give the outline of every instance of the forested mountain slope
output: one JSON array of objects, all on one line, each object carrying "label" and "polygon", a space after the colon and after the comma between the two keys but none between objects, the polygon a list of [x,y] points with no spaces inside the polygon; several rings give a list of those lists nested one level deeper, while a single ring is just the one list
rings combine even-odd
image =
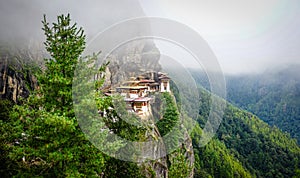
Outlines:
[{"label": "forested mountain slope", "polygon": [[270,125],[274,125],[284,131],[290,133],[292,137],[296,138],[300,143],[300,90],[299,65],[293,65],[280,70],[271,70],[259,75],[245,76],[238,77],[234,76],[227,76],[227,90],[228,94],[227,99],[234,104],[255,114]]},{"label": "forested mountain slope", "polygon": [[[254,115],[248,112],[235,107],[228,103],[223,118],[223,120],[214,139],[204,147],[200,148],[197,147],[197,143],[201,130],[195,131],[192,136],[194,145],[194,149],[196,160],[196,176],[201,177],[207,177],[210,175],[214,177],[291,177],[295,175],[296,170],[299,166],[298,161],[300,158],[300,149],[295,140],[291,139],[288,134],[283,133],[277,128],[271,127]],[[200,89],[202,99],[200,105],[198,122],[202,128],[209,114],[210,100],[210,94],[203,89]]]},{"label": "forested mountain slope", "polygon": [[[271,69],[260,74],[226,75],[225,74],[227,93],[226,99],[231,103],[236,106],[246,110],[256,115],[271,126],[275,126],[285,132],[288,132],[292,137],[297,139],[299,144],[300,138],[300,84],[299,71],[300,65],[295,65],[291,66],[286,66],[279,69]],[[197,83],[201,84],[205,89],[210,90],[209,80],[204,72],[195,69],[190,71]]]}]

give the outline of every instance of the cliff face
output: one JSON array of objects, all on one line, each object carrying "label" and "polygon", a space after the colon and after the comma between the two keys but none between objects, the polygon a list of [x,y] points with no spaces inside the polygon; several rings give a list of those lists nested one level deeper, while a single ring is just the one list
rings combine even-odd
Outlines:
[{"label": "cliff face", "polygon": [[[121,84],[125,81],[135,78],[148,71],[161,71],[161,67],[159,63],[160,54],[153,41],[135,41],[128,44],[119,48],[112,53],[107,59],[110,63],[106,70],[106,80],[104,84],[104,90],[113,89]],[[178,156],[178,151],[169,155],[156,160],[152,161],[145,162],[141,165],[147,177],[151,177],[155,174],[155,177],[169,177],[168,174],[169,170],[173,163],[174,158]],[[179,149],[179,152],[183,154],[185,158],[186,163],[192,169],[189,172],[189,177],[193,177],[194,156],[191,138],[186,131],[184,134],[184,140],[182,144]],[[161,137],[157,127],[150,133],[150,131],[146,136],[147,140],[152,139],[152,137]],[[162,153],[152,150],[148,150],[147,153],[155,154],[154,157],[159,157]],[[157,102],[150,107],[157,108],[161,108],[161,103],[158,101],[154,101]],[[159,114],[152,110],[151,116],[159,118]],[[152,121],[155,123],[155,120]]]},{"label": "cliff face", "polygon": [[37,82],[36,78],[32,75],[28,69],[25,69],[21,66],[15,63],[14,64],[14,59],[10,56],[5,54],[1,56],[0,61],[0,98],[3,99],[7,99],[13,101],[14,103],[18,103],[19,99],[28,97],[30,93],[30,91],[37,87]]},{"label": "cliff face", "polygon": [[160,53],[152,41],[147,40],[145,41],[134,41],[127,45],[121,47],[117,49],[109,56],[107,60],[110,61],[106,73],[106,81],[104,85],[106,87],[111,87],[113,88],[119,85],[124,81],[128,80],[132,77],[136,77],[148,71],[160,71],[161,67],[159,64]]},{"label": "cliff face", "polygon": [[[180,143],[179,148],[167,155],[166,158],[168,163],[168,170],[172,169],[172,166],[178,166],[178,164],[183,164],[179,167],[185,167],[189,170],[183,170],[188,172],[186,177],[193,177],[194,173],[193,169],[195,160],[194,159],[194,153],[193,149],[192,140],[188,133],[187,129],[183,127],[184,117],[182,116],[179,117],[180,132],[179,137],[183,137],[179,139]],[[166,107],[161,95],[161,93],[157,93],[151,107],[153,116],[156,120],[162,119],[162,113],[164,109],[165,111],[164,107]],[[173,101],[176,108],[177,106],[177,102],[176,104],[175,96],[170,93],[173,99]],[[165,141],[171,143],[169,142],[173,139],[168,139],[170,140]],[[173,135],[174,139],[175,138],[177,137]],[[173,133],[176,134],[176,131]],[[170,170],[173,171],[175,170]]]},{"label": "cliff face", "polygon": [[[136,77],[148,71],[161,71],[161,67],[159,63],[160,54],[152,41],[136,41],[117,49],[109,58],[110,63],[106,71],[106,80],[104,86],[106,89],[113,88],[121,84],[123,81],[128,80],[132,77]],[[37,86],[38,81],[31,73],[29,69],[24,68],[24,64],[19,64],[15,61],[13,56],[5,53],[2,53],[0,57],[0,99],[8,99],[18,104],[19,99],[28,97],[31,91],[35,89]],[[156,177],[168,177],[169,170],[173,163],[172,160],[177,156],[177,152],[153,161],[148,161],[140,164],[146,176],[151,178],[154,174]],[[183,153],[189,165],[193,168],[194,158],[192,144],[191,140],[187,132],[184,136],[184,143],[180,146],[181,153]],[[153,137],[161,137],[157,127],[146,135],[147,140],[153,139]],[[162,155],[165,150],[156,149],[156,151],[152,150],[146,150],[147,154],[149,152],[156,155],[152,157],[160,157],[157,155]],[[193,174],[193,170],[190,170],[190,178]]]}]

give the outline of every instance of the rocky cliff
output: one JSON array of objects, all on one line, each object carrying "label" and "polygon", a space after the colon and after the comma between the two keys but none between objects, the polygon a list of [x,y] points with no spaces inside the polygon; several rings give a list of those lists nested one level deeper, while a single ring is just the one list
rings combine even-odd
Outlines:
[{"label": "rocky cliff", "polygon": [[128,80],[132,77],[136,77],[148,71],[161,71],[161,66],[159,65],[159,61],[160,55],[159,51],[155,46],[153,42],[149,40],[144,40],[142,41],[135,41],[120,47],[114,51],[112,53],[107,59],[110,63],[107,69],[106,74],[106,81],[104,85],[106,87],[114,87],[120,85],[124,81]]},{"label": "rocky cliff", "polygon": [[19,59],[18,57],[2,51],[0,55],[0,98],[3,99],[7,99],[13,101],[14,103],[18,103],[20,98],[25,98],[29,96],[30,92],[31,91],[37,87],[37,79],[32,74],[31,70],[24,65],[21,61],[26,59]]},{"label": "rocky cliff", "polygon": [[[128,80],[132,77],[138,76],[148,71],[160,71],[161,67],[159,63],[160,54],[158,49],[157,49],[152,41],[148,40],[146,41],[134,41],[115,50],[109,57],[110,63],[106,71],[106,80],[104,85],[106,89],[112,88],[122,83],[122,81]],[[0,59],[0,99],[7,99],[13,101],[14,103],[18,103],[20,98],[25,98],[29,96],[30,92],[36,88],[38,83],[37,79],[32,74],[31,69],[27,63],[23,62],[27,60],[28,56],[20,55],[17,56],[11,53],[1,52]],[[147,177],[168,177],[169,168],[174,164],[174,158],[178,157],[177,152],[175,152],[169,155],[153,161],[148,161],[138,165],[145,171],[143,171]],[[185,157],[185,161],[193,168],[194,158],[191,139],[186,132],[184,136],[184,141],[179,150]],[[149,140],[154,138],[152,137],[160,137],[160,133],[156,127],[150,134],[150,131],[146,137]],[[161,155],[163,150],[149,150],[152,154]],[[189,170],[191,178],[193,175],[193,170]]]},{"label": "rocky cliff", "polygon": [[[142,41],[134,41],[128,44],[122,46],[111,53],[107,60],[110,62],[106,70],[106,80],[104,84],[104,90],[108,90],[113,89],[118,86],[123,82],[132,78],[135,78],[143,74],[148,71],[161,71],[162,69],[159,63],[160,54],[153,41],[149,40],[144,40]],[[183,154],[185,158],[185,163],[191,168],[189,171],[189,177],[193,177],[193,172],[194,156],[191,138],[190,137],[187,132],[184,132],[184,138],[183,142],[178,150],[167,156],[161,158],[154,161],[149,161],[142,164],[141,165],[147,177],[151,177],[155,174],[155,177],[169,177],[168,174],[170,167],[172,167],[172,164],[176,164],[174,161],[177,156],[178,158],[178,153]],[[147,140],[152,139],[152,137],[159,137],[161,136],[156,127],[152,133],[148,133],[146,136]],[[158,101],[154,101],[153,107],[157,108],[161,108],[161,103]],[[162,152],[151,150],[147,150],[153,154],[157,154],[153,157],[157,157]],[[154,111],[152,113],[157,116],[159,114]]]}]

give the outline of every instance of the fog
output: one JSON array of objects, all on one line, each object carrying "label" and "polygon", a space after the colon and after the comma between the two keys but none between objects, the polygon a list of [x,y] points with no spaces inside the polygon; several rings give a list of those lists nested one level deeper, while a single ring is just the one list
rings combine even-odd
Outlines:
[{"label": "fog", "polygon": [[[260,73],[271,68],[278,68],[300,62],[299,58],[300,54],[300,1],[296,0],[229,0],[225,1],[213,0],[190,0],[186,1],[176,0],[155,0],[149,1],[145,0],[141,0],[145,13],[150,16],[156,16],[168,18],[189,26],[191,29],[196,30],[203,39],[207,41],[210,47],[215,53],[224,72],[230,74],[239,74]],[[163,51],[171,51],[163,46],[159,48]],[[177,50],[172,50],[172,52],[176,57]]]},{"label": "fog", "polygon": [[83,27],[88,40],[94,37],[97,33],[102,31],[109,26],[122,20],[139,16],[144,16],[143,11],[138,1],[124,0],[112,0],[108,1],[104,0],[88,0],[84,1],[64,0],[65,1],[57,0],[48,1],[42,0],[0,0],[0,39],[14,43],[20,43],[25,44],[32,41],[38,41],[40,42],[44,40],[41,22],[43,18],[43,14],[45,13],[49,22],[55,21],[57,15],[70,13],[73,22],[77,22],[78,25]]},{"label": "fog", "polygon": [[[232,74],[251,73],[258,73],[271,68],[276,68],[289,65],[296,63],[300,63],[300,1],[296,0],[289,0],[285,1],[275,0],[248,0],[241,2],[239,0],[219,1],[190,0],[186,1],[174,0],[112,0],[108,1],[102,0],[91,0],[81,1],[67,0],[63,1],[59,0],[48,1],[42,0],[0,0],[0,39],[2,43],[8,43],[22,47],[34,44],[41,44],[44,40],[41,21],[45,13],[49,22],[55,21],[57,15],[70,13],[72,20],[84,28],[88,41],[95,37],[100,32],[107,28],[111,25],[126,19],[143,16],[153,16],[171,19],[188,26],[192,29],[198,32],[215,54],[224,73]],[[183,56],[177,52],[176,48],[172,48],[166,47],[158,42],[157,45],[162,54],[178,56],[185,60]],[[197,68],[196,64],[187,62],[185,67],[190,67]]]}]

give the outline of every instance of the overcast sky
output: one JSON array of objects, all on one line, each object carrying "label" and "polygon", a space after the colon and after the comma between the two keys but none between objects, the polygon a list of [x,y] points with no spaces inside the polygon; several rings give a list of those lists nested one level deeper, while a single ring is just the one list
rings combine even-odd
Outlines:
[{"label": "overcast sky", "polygon": [[[187,25],[198,32],[207,42],[217,57],[222,68],[225,73],[239,73],[260,72],[267,68],[294,63],[299,63],[300,51],[300,0],[228,0],[224,1],[216,0],[189,0],[185,1],[179,0],[140,0],[146,14],[150,16],[155,16],[164,17],[175,20]],[[169,48],[162,47],[163,51]]]},{"label": "overcast sky", "polygon": [[53,0],[49,1],[45,0],[0,0],[0,38],[4,39],[13,38],[19,40],[22,38],[26,39],[31,38],[36,39],[36,37],[43,38],[42,24],[43,14],[46,14],[49,22],[55,21],[57,15],[70,13],[73,21],[78,23],[78,25],[83,27],[89,39],[92,38],[95,34],[113,24],[125,19],[140,16],[144,16],[144,12],[140,5],[139,1],[135,0],[87,0],[83,1],[65,0]]},{"label": "overcast sky", "polygon": [[[270,67],[300,62],[300,0],[228,0],[224,1],[218,0],[139,0],[88,0],[84,1],[64,0],[54,0],[50,1],[42,0],[0,0],[0,39],[10,41],[14,43],[21,41],[26,44],[32,41],[43,41],[43,33],[41,30],[41,22],[43,14],[46,14],[52,22],[57,15],[63,13],[71,13],[72,19],[85,29],[89,40],[95,36],[98,32],[103,30],[113,24],[125,19],[147,15],[172,19],[186,25],[195,30],[207,41],[209,46],[217,57],[222,68],[225,73],[241,73],[258,72]],[[172,53],[176,54],[177,49],[170,46],[157,43],[162,53]],[[184,59],[185,55],[178,53],[177,56]]]}]

